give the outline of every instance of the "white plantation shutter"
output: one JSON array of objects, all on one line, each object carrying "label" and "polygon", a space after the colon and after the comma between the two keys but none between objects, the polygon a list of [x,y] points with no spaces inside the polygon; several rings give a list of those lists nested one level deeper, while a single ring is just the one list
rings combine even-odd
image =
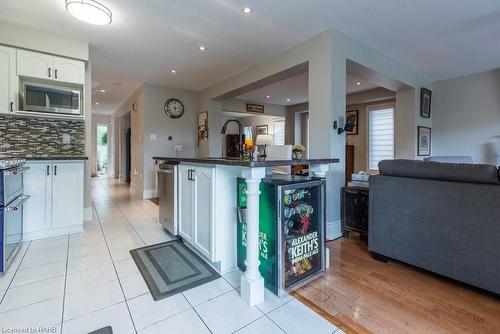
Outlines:
[{"label": "white plantation shutter", "polygon": [[280,120],[278,121],[274,121],[274,141],[273,139],[274,145],[284,145],[285,143],[285,122],[284,120]]},{"label": "white plantation shutter", "polygon": [[369,170],[378,170],[378,164],[381,160],[388,159],[394,159],[394,106],[386,106],[372,109],[369,110]]}]

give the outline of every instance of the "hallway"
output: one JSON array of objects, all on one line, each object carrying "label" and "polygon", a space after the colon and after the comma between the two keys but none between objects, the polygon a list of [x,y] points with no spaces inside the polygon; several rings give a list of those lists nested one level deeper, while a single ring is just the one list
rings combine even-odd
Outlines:
[{"label": "hallway", "polygon": [[129,253],[131,249],[172,240],[171,236],[157,223],[158,206],[148,200],[142,200],[131,191],[126,183],[109,178],[101,177],[92,179],[92,198],[94,206],[94,220],[85,224],[85,232],[55,238],[38,240],[25,243],[9,272],[0,279],[0,323],[3,328],[28,328],[46,327],[52,333],[87,333],[105,326],[112,326],[114,333],[122,334],[135,333],[200,333],[285,333],[297,333],[308,329],[316,333],[342,333],[341,331],[292,297],[280,298],[266,292],[266,301],[254,307],[248,307],[241,302],[238,291],[241,271],[235,270],[214,281],[176,295],[155,302]]}]

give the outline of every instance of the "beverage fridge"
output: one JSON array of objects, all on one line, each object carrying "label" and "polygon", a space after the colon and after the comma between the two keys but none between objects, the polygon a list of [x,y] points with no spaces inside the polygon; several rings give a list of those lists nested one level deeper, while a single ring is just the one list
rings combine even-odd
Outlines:
[{"label": "beverage fridge", "polygon": [[[259,269],[264,279],[266,287],[278,296],[283,296],[288,289],[292,287],[314,278],[325,270],[325,247],[324,243],[325,223],[325,182],[324,178],[290,176],[286,175],[274,175],[262,180],[260,185],[259,216],[259,253],[260,264]],[[245,179],[238,178],[238,227],[237,231],[238,253],[238,265],[240,269],[245,270],[246,246],[246,186]]]}]

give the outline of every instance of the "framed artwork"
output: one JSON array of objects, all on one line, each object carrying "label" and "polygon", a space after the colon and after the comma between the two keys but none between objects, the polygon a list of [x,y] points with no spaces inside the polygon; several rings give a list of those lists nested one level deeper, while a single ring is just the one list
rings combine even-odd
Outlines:
[{"label": "framed artwork", "polygon": [[205,111],[198,114],[198,147],[201,140],[206,141],[208,140],[208,111]]},{"label": "framed artwork", "polygon": [[420,116],[424,118],[430,118],[431,112],[431,100],[432,92],[429,90],[425,88],[421,88],[420,105]]},{"label": "framed artwork", "polygon": [[257,126],[256,127],[256,135],[268,134],[268,125],[259,125]]},{"label": "framed artwork", "polygon": [[351,110],[346,112],[345,124],[350,126],[346,127],[346,128],[350,129],[352,126],[352,130],[346,130],[346,135],[358,135],[358,123],[359,119],[358,117],[359,111],[357,110]]},{"label": "framed artwork", "polygon": [[420,126],[418,126],[417,140],[418,144],[418,156],[430,156],[431,154],[431,128]]},{"label": "framed artwork", "polygon": [[260,113],[264,113],[264,107],[263,105],[251,104],[247,104],[246,106],[247,112]]}]

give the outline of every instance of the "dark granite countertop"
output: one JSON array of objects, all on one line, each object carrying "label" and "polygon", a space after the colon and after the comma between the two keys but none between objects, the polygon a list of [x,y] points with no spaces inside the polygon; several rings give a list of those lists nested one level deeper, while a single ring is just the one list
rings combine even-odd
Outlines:
[{"label": "dark granite countertop", "polygon": [[39,161],[56,160],[88,160],[88,156],[7,156],[5,157],[1,157],[0,159],[23,159],[31,161],[41,160]]},{"label": "dark granite countertop", "polygon": [[340,159],[316,159],[294,160],[277,160],[269,161],[265,160],[253,161],[246,161],[238,159],[234,159],[210,157],[191,158],[171,157],[153,157],[153,160],[158,160],[173,163],[191,162],[192,163],[224,165],[246,167],[266,167],[281,166],[304,165],[325,164],[334,163],[338,163]]}]

